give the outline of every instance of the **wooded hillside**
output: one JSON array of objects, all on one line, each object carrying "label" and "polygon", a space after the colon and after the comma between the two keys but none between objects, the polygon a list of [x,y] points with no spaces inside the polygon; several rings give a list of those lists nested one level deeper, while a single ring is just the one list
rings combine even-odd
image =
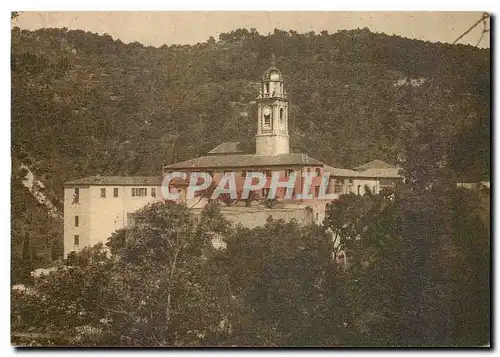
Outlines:
[{"label": "wooded hillside", "polygon": [[[45,185],[45,192],[61,208],[62,186],[65,181],[89,175],[154,175],[160,173],[162,165],[204,154],[224,140],[245,141],[251,148],[255,130],[256,109],[253,101],[258,93],[258,83],[272,52],[287,81],[287,91],[291,100],[290,121],[292,150],[305,152],[331,166],[352,167],[376,158],[396,164],[398,158],[404,158],[411,128],[423,121],[432,130],[433,140],[441,145],[440,154],[460,181],[489,179],[490,157],[490,51],[470,46],[433,43],[373,33],[366,29],[302,34],[277,30],[265,37],[254,30],[239,29],[197,45],[146,47],[139,43],[125,44],[108,36],[64,29],[21,30],[14,27],[12,34],[12,161],[26,163]],[[13,200],[22,200],[21,186],[13,186]],[[13,241],[21,240],[20,233],[13,230]],[[34,223],[21,222],[21,226],[31,227]],[[22,218],[13,215],[13,222]]]}]

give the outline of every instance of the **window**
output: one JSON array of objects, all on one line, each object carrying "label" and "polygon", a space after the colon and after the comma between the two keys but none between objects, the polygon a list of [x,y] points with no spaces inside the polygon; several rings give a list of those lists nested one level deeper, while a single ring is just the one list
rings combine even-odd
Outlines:
[{"label": "window", "polygon": [[343,191],[344,179],[335,179],[334,192],[334,193],[339,194],[341,194]]},{"label": "window", "polygon": [[132,188],[132,193],[131,191],[132,197],[142,197],[147,196],[147,188]]},{"label": "window", "polygon": [[265,83],[265,92],[266,94],[269,93],[269,83]]},{"label": "window", "polygon": [[263,188],[262,190],[263,198],[267,199],[269,194],[269,188]]},{"label": "window", "polygon": [[106,188],[101,188],[101,198],[105,198],[106,196]]},{"label": "window", "polygon": [[80,239],[79,235],[74,235],[74,245],[77,246],[80,244]]},{"label": "window", "polygon": [[152,187],[154,188],[151,188],[151,195],[152,197],[156,197],[156,188]]},{"label": "window", "polygon": [[79,203],[79,188],[74,188],[73,200],[73,204]]},{"label": "window", "polygon": [[74,219],[74,223],[75,227],[79,227],[79,216],[77,215],[75,215]]},{"label": "window", "polygon": [[372,194],[376,194],[376,186],[373,186],[372,193]]},{"label": "window", "polygon": [[271,125],[271,120],[270,113],[268,114],[264,114],[264,126],[266,127],[270,127]]},{"label": "window", "polygon": [[280,123],[283,123],[284,121],[284,109],[282,108],[280,108],[279,116],[280,120]]},{"label": "window", "polygon": [[315,173],[316,171],[316,176],[321,176],[321,169],[320,168],[316,168]]},{"label": "window", "polygon": [[315,196],[316,198],[319,197],[320,186],[315,186]]},{"label": "window", "polygon": [[118,197],[118,188],[114,188],[113,191],[113,197]]}]

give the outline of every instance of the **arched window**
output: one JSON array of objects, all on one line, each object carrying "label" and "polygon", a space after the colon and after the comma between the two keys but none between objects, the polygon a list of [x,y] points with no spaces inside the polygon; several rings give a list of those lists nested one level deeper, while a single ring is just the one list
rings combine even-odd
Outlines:
[{"label": "arched window", "polygon": [[264,128],[269,129],[271,126],[271,108],[267,107],[266,106],[263,110],[263,120],[264,118],[263,124]]},{"label": "arched window", "polygon": [[282,108],[281,107],[279,113],[280,123],[283,123],[284,119],[284,109]]},{"label": "arched window", "polygon": [[335,179],[334,189],[334,193],[339,194],[343,193],[344,181],[343,179]]},{"label": "arched window", "polygon": [[264,114],[264,126],[267,128],[271,127],[271,118],[270,114]]},{"label": "arched window", "polygon": [[266,94],[269,93],[269,83],[265,83],[265,92]]},{"label": "arched window", "polygon": [[360,195],[361,193],[361,185],[358,185],[357,190],[357,194]]}]

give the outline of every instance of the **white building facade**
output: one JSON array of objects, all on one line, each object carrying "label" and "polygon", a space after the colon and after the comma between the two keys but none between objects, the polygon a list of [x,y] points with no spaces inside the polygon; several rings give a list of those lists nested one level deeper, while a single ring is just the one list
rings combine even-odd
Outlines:
[{"label": "white building facade", "polygon": [[124,228],[133,223],[133,213],[150,203],[158,202],[161,195],[161,177],[114,177],[110,176],[104,177],[93,176],[72,181],[66,183],[64,190],[64,256],[73,251],[79,252],[83,247],[92,246],[98,243],[105,243],[114,231]]}]

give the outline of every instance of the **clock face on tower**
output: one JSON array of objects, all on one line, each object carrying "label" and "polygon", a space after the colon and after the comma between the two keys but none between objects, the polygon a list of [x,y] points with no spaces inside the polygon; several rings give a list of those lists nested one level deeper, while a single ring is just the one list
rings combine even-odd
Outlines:
[{"label": "clock face on tower", "polygon": [[270,109],[269,107],[265,107],[263,112],[265,116],[269,116],[270,114]]},{"label": "clock face on tower", "polygon": [[279,78],[279,74],[275,72],[272,72],[270,76],[270,79],[273,80],[278,80]]}]

